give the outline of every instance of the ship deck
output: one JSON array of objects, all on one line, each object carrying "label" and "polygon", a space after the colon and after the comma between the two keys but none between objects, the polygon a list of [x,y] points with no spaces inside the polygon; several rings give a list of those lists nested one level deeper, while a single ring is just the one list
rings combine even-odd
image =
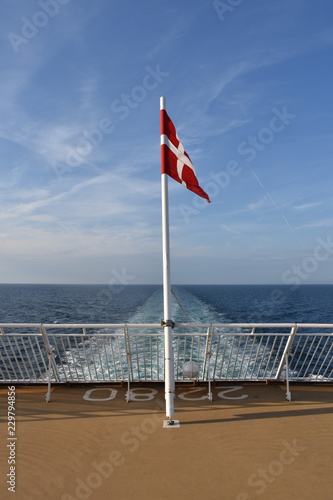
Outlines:
[{"label": "ship deck", "polygon": [[[180,427],[162,428],[165,417],[164,386],[156,384],[133,385],[133,393],[138,400],[127,403],[125,399],[127,387],[119,385],[52,385],[51,402],[45,403],[46,385],[16,385],[16,415],[15,442],[8,439],[7,412],[7,386],[1,387],[1,461],[0,495],[2,499],[33,500],[91,500],[149,500],[179,498],[183,500],[234,500],[267,499],[328,500],[332,498],[333,482],[333,385],[328,383],[291,384],[292,402],[285,399],[286,387],[282,384],[248,383],[218,383],[213,388],[213,401],[201,398],[207,394],[207,385],[176,385],[175,418],[180,420]],[[15,466],[15,495],[7,489],[8,458],[10,451],[7,443],[13,443]]]}]

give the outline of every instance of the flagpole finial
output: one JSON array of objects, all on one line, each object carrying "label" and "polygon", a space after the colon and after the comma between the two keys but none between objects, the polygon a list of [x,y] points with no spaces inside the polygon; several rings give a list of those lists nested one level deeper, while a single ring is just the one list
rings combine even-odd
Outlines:
[{"label": "flagpole finial", "polygon": [[164,110],[166,109],[165,105],[166,107],[166,101],[165,97],[161,96],[160,99],[160,110]]}]

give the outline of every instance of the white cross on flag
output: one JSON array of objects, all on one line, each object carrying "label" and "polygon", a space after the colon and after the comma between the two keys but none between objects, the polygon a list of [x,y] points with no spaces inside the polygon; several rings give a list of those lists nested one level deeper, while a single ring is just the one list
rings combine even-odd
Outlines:
[{"label": "white cross on flag", "polygon": [[186,153],[182,144],[179,140],[175,127],[164,108],[161,111],[161,174],[167,174],[175,180],[183,185],[201,197],[205,198],[210,203],[209,197],[199,185],[195,169],[188,154]]}]

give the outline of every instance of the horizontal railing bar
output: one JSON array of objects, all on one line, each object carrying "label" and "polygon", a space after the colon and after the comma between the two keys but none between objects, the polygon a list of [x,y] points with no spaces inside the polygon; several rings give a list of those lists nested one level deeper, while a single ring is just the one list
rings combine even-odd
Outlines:
[{"label": "horizontal railing bar", "polygon": [[[209,323],[211,324],[205,323],[200,324],[196,323],[195,324],[189,323],[176,323],[174,328],[198,328],[196,327],[205,328],[211,327],[214,328],[253,328],[292,328],[297,326],[298,330],[300,328],[333,328],[333,323],[324,324],[318,323]],[[128,328],[132,325],[127,325]]]},{"label": "horizontal railing bar", "polygon": [[65,324],[57,323],[52,324],[46,323],[0,323],[0,328],[36,328],[40,329],[42,327],[47,329],[74,328],[116,328],[120,329],[127,328],[162,328],[161,324],[145,324],[147,323],[139,324],[113,323],[108,324],[94,323],[63,323]]},{"label": "horizontal railing bar", "polygon": [[[255,333],[245,332],[233,332],[227,331],[225,332],[214,332],[212,336],[241,336],[245,337],[268,336],[284,336],[289,335],[289,332],[259,332]],[[50,333],[58,337],[80,337],[84,338],[95,337],[116,337],[120,336],[123,337],[123,332],[104,333],[100,332],[96,332],[92,333]],[[24,332],[8,332],[4,334],[1,334],[0,337],[42,337],[42,333]],[[177,337],[180,336],[190,337],[195,336],[206,337],[208,334],[201,332],[173,332],[173,336]],[[301,335],[302,336],[333,336],[333,332],[301,332],[297,331],[297,336]],[[131,336],[144,336],[148,337],[155,336],[164,336],[163,332],[131,332]]]},{"label": "horizontal railing bar", "polygon": [[[287,332],[260,332],[253,334],[246,332],[214,332],[213,337],[226,337],[224,336],[233,337],[283,337],[290,334]],[[51,334],[58,338],[63,337],[79,337],[83,339],[94,338],[123,337],[123,331],[118,333],[88,333],[84,334],[66,333],[57,333]],[[13,333],[8,333],[0,336],[5,337],[36,337],[41,338],[43,334],[39,333],[23,332],[20,333],[17,332]],[[333,333],[313,332],[298,332],[296,336],[309,337],[317,336],[320,337],[328,337],[333,336]],[[198,332],[192,333],[185,333],[173,332],[174,337],[182,336],[180,337],[193,337],[193,336],[205,338],[207,334]],[[152,337],[154,336],[163,337],[163,332],[157,333],[132,333],[129,335],[137,337]]]},{"label": "horizontal railing bar", "polygon": [[[51,329],[59,329],[63,328],[82,329],[84,328],[89,329],[103,329],[107,328],[120,329],[128,328],[132,329],[143,328],[154,328],[159,329],[163,328],[160,324],[156,323],[129,324],[125,323],[113,323],[107,324],[91,323],[66,323],[62,324],[58,323],[51,324],[47,323],[0,323],[0,328],[35,328],[40,330],[40,328]],[[210,327],[214,329],[219,328],[291,328],[297,326],[298,329],[303,328],[333,328],[333,324],[331,323],[326,324],[314,323],[210,323],[176,323],[173,329],[206,328]]]}]

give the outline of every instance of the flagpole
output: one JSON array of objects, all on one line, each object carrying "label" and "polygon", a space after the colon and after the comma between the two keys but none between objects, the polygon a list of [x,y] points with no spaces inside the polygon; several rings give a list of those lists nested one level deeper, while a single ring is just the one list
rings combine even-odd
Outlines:
[{"label": "flagpole", "polygon": [[[174,361],[172,339],[172,333],[173,323],[171,319],[171,293],[170,270],[170,254],[169,231],[168,189],[168,174],[162,173],[161,178],[162,219],[162,241],[163,263],[163,294],[164,316],[162,324],[164,328],[165,355],[165,388],[166,416],[168,420],[164,422],[164,426],[172,426],[176,423],[173,419],[174,411],[175,385],[174,368]],[[165,110],[165,97],[160,97],[160,111]],[[163,149],[161,146],[161,160],[162,172],[165,171],[164,167],[164,158]],[[163,117],[161,112],[160,122],[161,138],[163,129],[162,123]]]}]

